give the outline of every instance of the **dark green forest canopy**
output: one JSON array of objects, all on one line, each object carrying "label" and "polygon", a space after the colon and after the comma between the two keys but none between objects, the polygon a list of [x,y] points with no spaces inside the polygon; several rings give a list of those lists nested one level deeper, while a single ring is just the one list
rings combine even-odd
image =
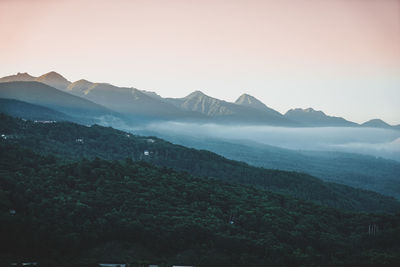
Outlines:
[{"label": "dark green forest canopy", "polygon": [[[348,210],[381,213],[397,213],[400,209],[400,203],[392,197],[387,197],[377,193],[354,188],[338,184],[325,182],[306,174],[301,173],[266,169],[251,166],[246,163],[230,160],[208,151],[192,149],[170,143],[158,138],[138,136],[111,128],[94,125],[90,127],[68,122],[46,123],[36,123],[13,118],[6,115],[0,114],[0,133],[9,136],[1,141],[10,144],[16,144],[44,155],[49,154],[59,155],[65,160],[78,160],[84,158],[90,159],[99,158],[109,160],[122,160],[129,157],[135,161],[145,161],[160,166],[171,168],[180,171],[184,171],[199,177],[209,177],[226,181],[250,185],[260,188],[289,195],[323,205]],[[147,151],[148,155],[143,154]]]},{"label": "dark green forest canopy", "polygon": [[[53,156],[42,156],[20,146],[0,143],[0,211],[1,261],[27,259],[44,260],[66,266],[79,262],[98,262],[102,260],[116,260],[114,253],[118,254],[118,262],[132,262],[138,259],[201,266],[353,266],[397,266],[400,262],[400,215],[383,215],[346,212],[313,204],[290,197],[247,186],[210,179],[201,179],[167,168],[157,167],[145,162],[134,162],[129,159],[121,161],[83,160],[67,163]],[[378,229],[375,233],[368,233],[371,225]],[[14,215],[9,210],[16,210]]]}]

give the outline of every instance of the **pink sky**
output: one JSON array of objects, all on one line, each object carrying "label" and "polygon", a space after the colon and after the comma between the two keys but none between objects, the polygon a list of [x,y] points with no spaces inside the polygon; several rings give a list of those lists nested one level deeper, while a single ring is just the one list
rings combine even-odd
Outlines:
[{"label": "pink sky", "polygon": [[164,96],[181,97],[195,90],[201,90],[212,96],[233,101],[244,91],[257,97],[269,106],[282,112],[295,107],[313,107],[334,115],[361,122],[371,118],[379,117],[391,123],[400,124],[400,0],[340,0],[212,1],[170,0],[158,1],[146,0],[140,1],[116,0],[112,1],[58,0],[0,0],[0,77],[22,71],[38,75],[54,70],[73,81],[83,78],[93,81],[102,81],[121,86],[133,86],[140,89],[153,90]]}]

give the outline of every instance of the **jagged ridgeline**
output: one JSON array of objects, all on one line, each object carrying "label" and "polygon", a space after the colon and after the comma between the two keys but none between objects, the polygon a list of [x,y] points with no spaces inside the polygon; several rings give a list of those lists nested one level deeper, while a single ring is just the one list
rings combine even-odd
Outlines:
[{"label": "jagged ridgeline", "polygon": [[136,123],[141,121],[156,120],[164,120],[202,122],[209,122],[221,124],[258,125],[270,125],[292,127],[333,127],[337,126],[344,127],[367,127],[393,129],[400,129],[400,125],[390,125],[379,119],[374,119],[362,124],[352,122],[340,117],[330,116],[321,111],[310,108],[303,109],[299,108],[291,109],[287,113],[282,114],[268,106],[255,97],[245,93],[240,96],[235,102],[229,102],[209,96],[200,91],[195,91],[184,97],[178,98],[164,98],[154,92],[129,87],[120,87],[107,83],[92,82],[82,79],[73,82],[69,81],[59,73],[52,71],[37,77],[32,76],[27,73],[20,73],[0,78],[0,98],[14,99],[44,106],[74,117],[74,122],[78,119],[86,121],[95,121],[100,116],[110,116],[129,121],[134,117]]},{"label": "jagged ridgeline", "polygon": [[26,259],[33,259],[44,266],[95,266],[95,262],[156,263],[166,267],[173,264],[203,266],[365,266],[384,265],[395,266],[400,263],[400,216],[352,213],[324,207],[290,197],[242,185],[207,179],[195,178],[188,174],[154,166],[146,162],[93,160],[81,160],[67,163],[52,156],[42,156],[14,144],[8,144],[2,141],[0,145],[0,232],[2,240],[0,263],[20,262]]},{"label": "jagged ridgeline", "polygon": [[400,211],[400,203],[393,198],[384,196],[380,194],[333,183],[328,183],[306,174],[300,173],[265,169],[254,167],[242,162],[229,160],[216,154],[207,151],[191,149],[181,146],[172,144],[161,139],[150,137],[137,136],[121,131],[96,125],[89,127],[67,122],[46,123],[25,121],[0,114],[0,132],[6,136],[3,140],[6,144],[16,144],[44,155],[51,154],[58,156],[65,161],[78,160],[84,158],[90,159],[99,158],[109,160],[124,160],[128,158],[134,161],[145,161],[158,166],[172,168],[179,171],[184,171],[196,176],[249,185],[262,189],[281,193],[326,206],[347,210],[380,213],[395,213]]}]

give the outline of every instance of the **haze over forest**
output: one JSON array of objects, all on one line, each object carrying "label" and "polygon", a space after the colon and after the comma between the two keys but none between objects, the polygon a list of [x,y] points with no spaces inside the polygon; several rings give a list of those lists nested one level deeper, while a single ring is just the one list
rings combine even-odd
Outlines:
[{"label": "haze over forest", "polygon": [[240,143],[247,140],[248,141],[297,150],[308,150],[339,151],[366,154],[375,156],[388,158],[400,161],[400,132],[397,130],[370,128],[330,127],[310,128],[295,128],[264,126],[231,126],[212,124],[204,124],[200,125],[196,124],[173,122],[151,124],[143,128],[126,128],[134,132],[149,131],[157,132],[162,135],[177,135],[190,136],[200,138],[215,138],[234,141]]}]

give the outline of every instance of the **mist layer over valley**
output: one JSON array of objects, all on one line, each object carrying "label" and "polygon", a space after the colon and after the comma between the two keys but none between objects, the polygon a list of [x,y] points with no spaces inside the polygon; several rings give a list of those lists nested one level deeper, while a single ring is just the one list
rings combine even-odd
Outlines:
[{"label": "mist layer over valley", "polygon": [[145,133],[153,133],[159,135],[189,136],[193,138],[211,138],[234,141],[235,143],[252,142],[296,150],[336,151],[365,154],[400,161],[400,131],[391,129],[373,128],[347,127],[310,127],[304,128],[261,126],[239,126],[212,124],[202,124],[175,122],[162,122],[149,124],[141,128],[134,128],[128,129],[134,132]]},{"label": "mist layer over valley", "polygon": [[358,188],[374,191],[400,199],[400,158],[399,131],[390,129],[346,127],[329,127],[295,128],[256,126],[240,126],[209,124],[201,124],[170,122],[152,123],[140,128],[124,128],[138,134],[158,136],[171,142],[189,147],[211,151],[230,159],[242,161],[254,166],[307,173],[329,182],[339,183]]}]

